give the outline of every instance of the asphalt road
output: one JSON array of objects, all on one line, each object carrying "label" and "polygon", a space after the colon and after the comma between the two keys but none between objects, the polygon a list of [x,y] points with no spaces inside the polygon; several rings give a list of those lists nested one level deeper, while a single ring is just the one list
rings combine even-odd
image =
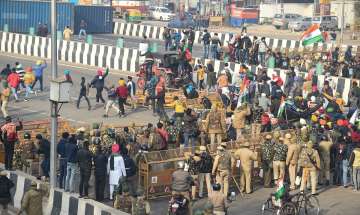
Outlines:
[{"label": "asphalt road", "polygon": [[[71,75],[74,83],[71,90],[72,102],[63,105],[60,111],[60,116],[65,119],[77,124],[87,124],[96,122],[113,123],[118,123],[127,125],[131,122],[139,123],[144,122],[156,122],[157,118],[152,116],[151,112],[147,109],[143,108],[139,108],[134,112],[126,111],[128,115],[126,118],[119,118],[113,110],[110,110],[109,117],[105,119],[102,116],[105,111],[102,104],[96,104],[95,99],[95,89],[90,89],[90,102],[92,106],[92,110],[88,112],[86,101],[82,99],[79,111],[76,107],[76,101],[78,97],[81,77],[85,77],[87,82],[90,82],[96,74],[96,68],[82,65],[69,64],[62,62],[59,63],[58,72],[59,76],[63,76],[63,72],[66,68],[71,71]],[[20,101],[18,102],[10,101],[8,108],[10,115],[21,118],[25,120],[29,120],[44,119],[50,117],[49,88],[49,81],[51,76],[50,69],[50,62],[48,62],[48,67],[46,70],[44,79],[45,87],[45,92],[37,95],[38,96],[32,95],[32,98],[27,102],[23,101],[24,96],[23,92],[20,96]],[[35,64],[37,58],[31,58],[18,55],[11,55],[0,52],[0,67],[3,68],[8,63],[13,64],[17,61],[23,64],[24,67],[30,66]],[[128,74],[118,71],[110,71],[109,75],[106,79],[106,86],[109,86],[113,84],[116,86],[120,76],[125,78],[129,75],[135,75],[128,73]],[[104,99],[107,100],[107,95],[104,90],[103,95]],[[38,84],[35,89],[39,88]]]},{"label": "asphalt road", "polygon": [[[126,118],[118,118],[114,113],[107,119],[101,118],[105,110],[100,105],[88,112],[86,105],[83,100],[80,111],[76,109],[74,101],[72,102],[63,106],[60,113],[61,117],[65,118],[75,124],[84,125],[95,122],[113,123],[127,125],[132,121],[139,123],[156,122],[157,118],[152,116],[151,111],[144,109],[140,109],[134,113],[129,113]],[[319,189],[320,194],[318,197],[320,201],[321,214],[332,215],[358,215],[360,208],[359,200],[360,196],[360,192],[353,192],[351,188],[333,187],[326,190]],[[33,98],[28,102],[21,101],[16,103],[11,101],[9,105],[9,111],[11,116],[17,116],[26,120],[37,120],[49,117],[49,91],[48,93],[49,85],[50,69],[47,68],[45,78],[45,84],[46,88],[45,92]],[[231,204],[229,211],[230,215],[242,214],[243,215],[254,215],[261,214],[261,208],[262,204],[268,197],[270,193],[275,191],[274,189],[256,188],[253,194],[247,195],[243,198],[238,196],[236,201]],[[89,80],[95,75],[96,68],[64,63],[65,62],[59,62],[59,76],[64,69],[70,69],[74,83],[71,94],[74,100],[77,97],[79,89],[78,85],[79,81],[82,76]],[[25,57],[17,55],[12,55],[0,53],[0,66],[3,67],[7,62],[12,64],[16,61],[20,61],[25,67],[35,64],[36,58]],[[164,198],[151,201],[152,214],[162,215],[166,214],[167,206],[169,198]],[[106,81],[107,85],[116,83],[119,77],[128,75],[117,71],[112,71]],[[94,90],[91,91],[91,102],[94,107]],[[108,205],[112,202],[106,202]]]}]

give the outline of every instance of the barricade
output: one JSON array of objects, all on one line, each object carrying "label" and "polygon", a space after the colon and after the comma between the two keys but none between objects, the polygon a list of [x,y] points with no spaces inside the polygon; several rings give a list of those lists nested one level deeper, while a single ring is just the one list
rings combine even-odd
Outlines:
[{"label": "barricade", "polygon": [[[171,195],[171,175],[176,169],[176,163],[179,161],[184,161],[189,155],[194,153],[197,150],[199,150],[199,146],[194,147],[182,148],[150,152],[141,154],[139,166],[139,183],[145,190],[145,195],[148,199],[152,199]],[[236,141],[227,142],[226,150],[227,150],[233,154],[237,149],[241,148],[244,142],[249,141],[250,143],[250,149],[254,151],[259,155],[260,147],[264,141],[266,134],[273,134],[273,132],[268,132],[266,133],[262,133],[255,137],[247,136],[240,140]],[[258,156],[258,160],[254,162],[254,166],[252,174],[253,176],[253,184],[259,184],[263,181],[261,176],[260,178],[261,160]],[[232,176],[239,184],[240,170],[238,167],[234,167],[232,171]],[[207,145],[208,150],[213,157],[216,156],[216,146],[212,145]],[[283,136],[287,133],[295,134],[295,130],[282,130],[279,135]],[[235,188],[235,184],[233,180],[231,180],[231,187]]]}]

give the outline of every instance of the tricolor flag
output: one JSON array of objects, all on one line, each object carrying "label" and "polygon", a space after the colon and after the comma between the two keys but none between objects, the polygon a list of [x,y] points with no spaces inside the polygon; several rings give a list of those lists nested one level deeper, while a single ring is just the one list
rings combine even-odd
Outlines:
[{"label": "tricolor flag", "polygon": [[277,183],[277,189],[275,195],[275,200],[277,200],[283,197],[286,191],[284,183],[283,178],[280,178]]},{"label": "tricolor flag", "polygon": [[323,37],[318,24],[313,24],[310,28],[303,33],[301,37],[303,47],[304,46],[311,45],[311,44],[324,41]]}]

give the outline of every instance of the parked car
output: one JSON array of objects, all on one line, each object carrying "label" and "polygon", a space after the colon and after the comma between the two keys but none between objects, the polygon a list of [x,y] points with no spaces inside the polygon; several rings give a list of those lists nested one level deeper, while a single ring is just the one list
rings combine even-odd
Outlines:
[{"label": "parked car", "polygon": [[175,16],[175,14],[171,12],[168,8],[164,7],[154,7],[156,8],[151,8],[151,15],[152,19],[164,21],[168,21],[169,20],[173,17]]},{"label": "parked car", "polygon": [[277,29],[288,29],[288,25],[290,21],[291,22],[301,18],[302,16],[298,14],[294,14],[287,13],[283,14],[276,14],[273,19],[272,23],[275,27]]},{"label": "parked car", "polygon": [[180,15],[178,16],[173,17],[168,24],[168,28],[174,28],[187,29],[195,26],[195,21],[193,19],[192,15],[189,13],[185,13],[183,18],[180,17]]},{"label": "parked car", "polygon": [[338,17],[336,16],[315,16],[314,18],[313,16],[312,23],[315,24],[319,24],[321,29],[324,30],[338,30]]},{"label": "parked car", "polygon": [[302,17],[304,18],[300,18],[294,21],[289,22],[288,28],[293,31],[304,31],[308,29],[312,24],[312,17]]}]

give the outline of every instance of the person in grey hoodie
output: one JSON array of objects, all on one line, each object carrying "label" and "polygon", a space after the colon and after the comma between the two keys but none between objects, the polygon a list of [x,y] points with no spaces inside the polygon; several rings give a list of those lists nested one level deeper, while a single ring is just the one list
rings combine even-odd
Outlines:
[{"label": "person in grey hoodie", "polygon": [[262,107],[262,108],[264,111],[265,112],[269,111],[269,108],[271,104],[271,102],[269,98],[267,98],[265,93],[262,93],[260,97],[258,98],[259,102],[259,106]]}]

